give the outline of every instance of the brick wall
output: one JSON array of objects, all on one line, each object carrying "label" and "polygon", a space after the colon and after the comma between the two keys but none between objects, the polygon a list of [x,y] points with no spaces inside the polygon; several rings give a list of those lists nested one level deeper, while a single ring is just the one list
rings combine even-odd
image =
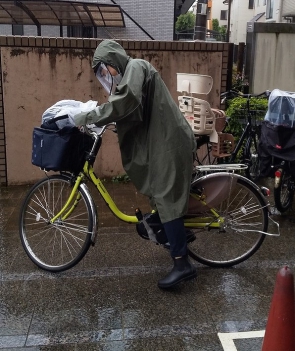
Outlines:
[{"label": "brick wall", "polygon": [[[6,142],[4,149],[3,145],[4,141],[0,141],[0,159],[4,160],[4,166],[0,164],[1,181],[10,184],[31,183],[45,175],[31,164],[31,154],[32,132],[33,127],[40,125],[42,113],[50,106],[61,99],[72,99],[83,101],[93,100],[103,103],[107,98],[104,91],[94,77],[91,67],[93,52],[101,40],[97,39],[6,36],[0,36],[0,45],[2,88],[0,94],[0,138]],[[159,72],[176,102],[177,101],[176,80],[176,73],[190,73],[207,74],[213,77],[213,88],[209,95],[205,97],[212,107],[219,107],[221,92],[226,90],[228,71],[228,53],[233,44],[227,43],[205,42],[142,41],[123,40],[119,42],[131,57],[136,57],[145,59],[153,64]],[[98,176],[107,177],[123,173],[116,135],[106,137],[95,165],[95,170]],[[4,123],[5,125],[5,139],[4,136]]]}]

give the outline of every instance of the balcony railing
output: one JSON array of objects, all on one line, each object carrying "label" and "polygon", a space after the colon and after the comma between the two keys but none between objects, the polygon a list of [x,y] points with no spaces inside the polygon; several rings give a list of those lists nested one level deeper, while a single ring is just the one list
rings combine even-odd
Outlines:
[{"label": "balcony railing", "polygon": [[[226,34],[221,33],[216,31],[208,30],[206,32],[206,41],[220,41],[225,42],[226,40]],[[195,40],[195,35],[194,30],[190,30],[188,31],[176,32],[176,40],[186,41],[190,41]]]}]

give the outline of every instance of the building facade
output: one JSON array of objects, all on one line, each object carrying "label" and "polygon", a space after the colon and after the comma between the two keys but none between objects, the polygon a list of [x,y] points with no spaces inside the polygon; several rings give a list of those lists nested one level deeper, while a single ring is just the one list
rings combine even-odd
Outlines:
[{"label": "building facade", "polygon": [[212,0],[211,14],[210,15],[211,20],[216,19],[219,21],[219,25],[227,27],[228,25],[228,5],[224,3],[224,0]]},{"label": "building facade", "polygon": [[[115,39],[152,40],[174,40],[174,31],[176,16],[186,11],[192,4],[195,0],[165,0],[165,3],[157,0],[151,0],[147,1],[143,0],[118,0],[114,1],[110,0],[76,0],[79,2],[93,2],[103,4],[120,5],[123,11],[126,28],[99,27],[97,31],[97,37]],[[8,25],[0,24],[0,35],[14,35],[37,36],[37,28],[33,25]],[[62,32],[64,37],[93,37],[91,28],[67,27],[63,27]],[[59,27],[49,26],[42,26],[40,35],[48,37],[60,37],[61,31]]]},{"label": "building facade", "polygon": [[[295,0],[246,0],[242,1],[236,0],[231,0],[230,29],[230,42],[237,44],[241,42],[246,42],[247,26],[247,22],[288,23],[295,23]],[[228,4],[228,0],[224,1]]]}]

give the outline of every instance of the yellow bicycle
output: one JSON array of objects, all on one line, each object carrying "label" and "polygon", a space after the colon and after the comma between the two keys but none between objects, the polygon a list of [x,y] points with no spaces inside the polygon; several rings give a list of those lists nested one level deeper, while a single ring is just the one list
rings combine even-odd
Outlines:
[{"label": "yellow bicycle", "polygon": [[[127,215],[120,211],[102,182],[94,173],[93,166],[95,159],[100,147],[102,138],[106,130],[115,128],[115,124],[111,123],[96,131],[86,128],[93,138],[93,145],[91,151],[86,155],[83,168],[77,175],[66,172],[46,176],[31,188],[23,202],[21,209],[19,223],[21,241],[25,251],[31,260],[39,267],[45,270],[56,272],[67,270],[77,264],[87,252],[90,246],[95,244],[97,233],[97,208],[85,181],[91,181],[95,186],[113,214],[122,221],[135,225],[139,234],[145,238],[159,244],[157,233],[161,228],[161,223],[153,223],[137,209],[135,215]],[[271,220],[268,200],[262,190],[254,183],[236,172],[245,166],[236,164],[232,165],[212,165],[196,167],[191,187],[188,212],[184,219],[188,234],[188,250],[191,257],[201,263],[209,266],[226,267],[235,265],[247,259],[259,249],[267,234],[274,235],[279,235],[278,224],[276,223],[277,232],[273,234],[267,232]],[[200,172],[201,176],[196,178],[196,172]]]}]

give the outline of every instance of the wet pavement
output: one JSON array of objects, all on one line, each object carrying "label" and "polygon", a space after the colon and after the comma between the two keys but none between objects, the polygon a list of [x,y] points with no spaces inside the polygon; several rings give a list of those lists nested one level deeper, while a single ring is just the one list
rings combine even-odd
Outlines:
[{"label": "wet pavement", "polygon": [[[30,351],[67,351],[71,350],[92,351],[155,350],[184,351],[260,351],[277,273],[282,266],[287,265],[293,270],[295,262],[295,234],[292,211],[283,216],[276,216],[280,223],[281,237],[267,237],[259,251],[247,261],[229,269],[210,268],[197,263],[198,278],[169,291],[162,291],[157,286],[157,281],[171,269],[171,260],[167,250],[137,236],[134,226],[120,222],[108,210],[102,200],[95,197],[98,208],[100,227],[96,245],[90,248],[84,259],[75,267],[63,273],[53,274],[38,269],[29,259],[22,248],[18,232],[18,218],[21,202],[30,186],[0,187],[0,270],[1,284],[0,319],[0,350],[13,351],[25,350]],[[144,211],[149,209],[146,199],[135,192],[132,184],[107,183],[107,188],[120,209],[129,214],[138,206]]]}]

